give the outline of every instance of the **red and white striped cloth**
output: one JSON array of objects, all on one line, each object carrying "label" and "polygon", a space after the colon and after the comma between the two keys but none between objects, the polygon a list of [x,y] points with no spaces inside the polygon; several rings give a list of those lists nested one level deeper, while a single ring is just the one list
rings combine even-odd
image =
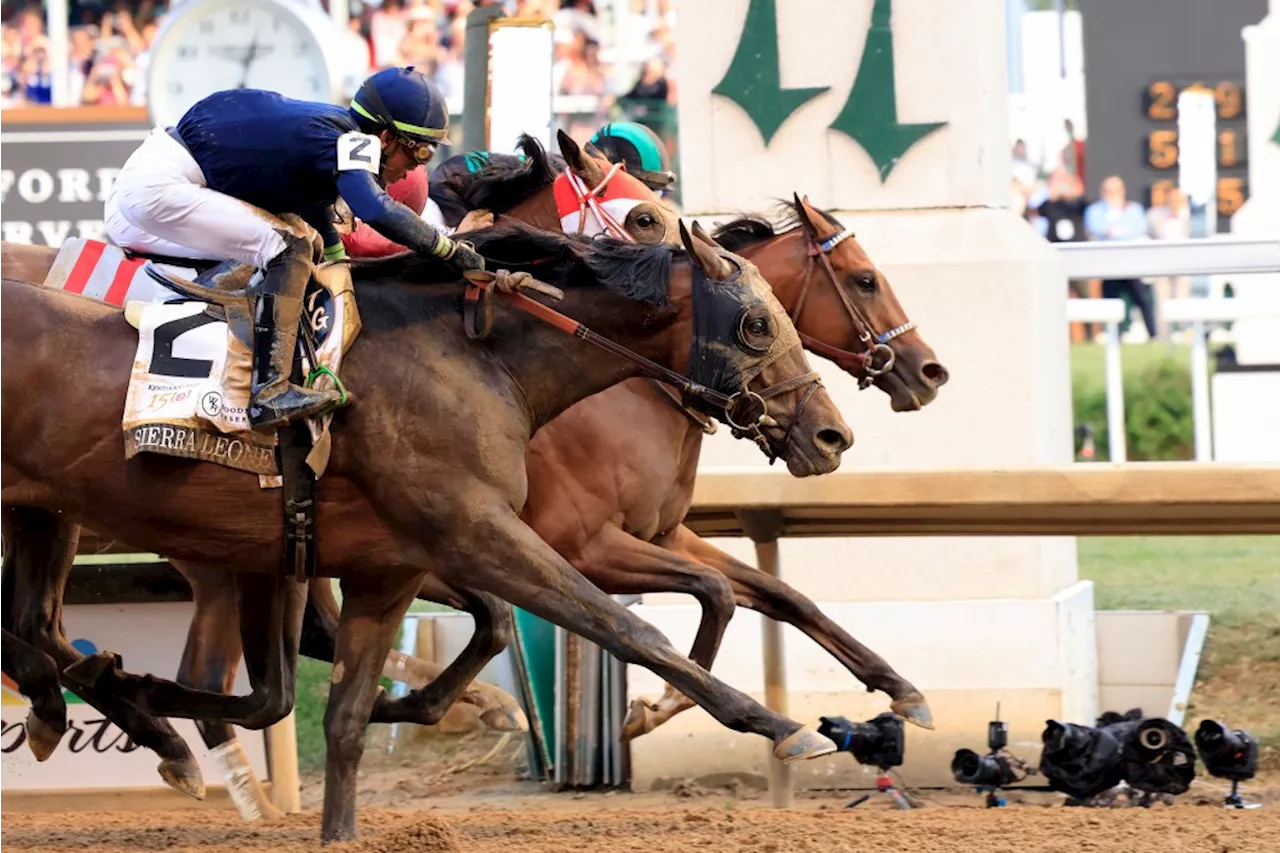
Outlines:
[{"label": "red and white striped cloth", "polygon": [[[97,240],[73,238],[64,242],[44,284],[122,307],[127,300],[151,301],[163,293],[169,293],[144,272],[143,268],[147,261],[143,258],[127,258],[122,248]],[[188,279],[194,278],[197,270],[173,265],[155,265],[173,275]]]}]

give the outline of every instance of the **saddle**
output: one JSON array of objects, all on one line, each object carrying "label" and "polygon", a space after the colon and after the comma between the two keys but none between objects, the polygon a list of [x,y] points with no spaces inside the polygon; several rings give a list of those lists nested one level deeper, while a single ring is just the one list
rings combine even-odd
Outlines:
[{"label": "saddle", "polygon": [[[269,435],[251,430],[248,420],[252,358],[253,324],[245,292],[259,272],[250,265],[140,255],[101,241],[76,238],[64,242],[44,284],[116,305],[140,334],[121,421],[128,459],[143,453],[198,460],[257,475],[261,488],[281,488],[286,518],[286,559],[299,579],[314,575],[314,484],[328,466],[333,413],[286,426]],[[347,264],[317,265],[307,286],[292,381],[346,390],[338,377],[342,359],[360,331],[360,320]]]}]

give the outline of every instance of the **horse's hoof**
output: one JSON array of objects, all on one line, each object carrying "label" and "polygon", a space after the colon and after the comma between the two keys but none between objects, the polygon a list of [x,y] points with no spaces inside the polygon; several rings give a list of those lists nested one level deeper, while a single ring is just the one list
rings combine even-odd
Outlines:
[{"label": "horse's hoof", "polygon": [[505,705],[486,710],[479,715],[481,720],[489,730],[504,732],[524,732],[529,730],[529,725],[526,713],[517,705]]},{"label": "horse's hoof", "polygon": [[38,762],[43,762],[53,754],[66,730],[64,718],[61,730],[47,724],[36,716],[33,710],[28,716],[25,724],[27,744]]},{"label": "horse's hoof", "polygon": [[809,726],[803,726],[775,746],[774,756],[785,763],[815,758],[837,751],[836,744]]},{"label": "horse's hoof", "polygon": [[202,774],[198,765],[194,758],[188,758],[181,761],[166,759],[159,764],[157,770],[162,779],[171,787],[198,800],[204,800],[206,793],[205,785]]},{"label": "horse's hoof", "polygon": [[637,698],[631,702],[621,730],[620,741],[626,743],[651,731],[660,724],[654,719],[657,708],[642,698]]},{"label": "horse's hoof", "polygon": [[931,730],[935,728],[931,711],[924,697],[918,692],[913,692],[908,696],[894,701],[891,705],[892,711],[905,720],[927,730]]},{"label": "horse's hoof", "polygon": [[109,651],[101,651],[84,658],[72,664],[63,670],[63,675],[67,680],[84,687],[93,687],[104,674],[122,667],[122,660],[119,655]]}]

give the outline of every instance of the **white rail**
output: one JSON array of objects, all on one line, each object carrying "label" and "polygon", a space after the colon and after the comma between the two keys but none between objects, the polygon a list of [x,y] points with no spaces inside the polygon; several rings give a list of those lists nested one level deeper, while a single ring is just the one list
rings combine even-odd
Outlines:
[{"label": "white rail", "polygon": [[1062,256],[1069,279],[1128,279],[1155,276],[1186,276],[1280,272],[1280,232],[1276,237],[1267,239],[1226,236],[1188,240],[1153,241],[1149,240],[1101,242],[1052,243]]}]

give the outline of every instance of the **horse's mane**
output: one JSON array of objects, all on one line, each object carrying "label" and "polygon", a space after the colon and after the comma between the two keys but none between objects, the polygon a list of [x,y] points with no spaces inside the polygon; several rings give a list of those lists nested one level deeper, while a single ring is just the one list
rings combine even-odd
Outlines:
[{"label": "horse's mane", "polygon": [[554,162],[536,139],[526,134],[521,134],[516,147],[525,155],[523,160],[513,162],[504,158],[500,161],[491,160],[474,174],[469,172],[449,177],[447,184],[458,199],[470,210],[481,209],[504,213],[552,182],[565,167],[562,162]]},{"label": "horse's mane", "polygon": [[[486,258],[488,268],[528,272],[540,280],[561,288],[594,287],[597,283],[618,293],[628,300],[660,306],[668,303],[668,280],[673,260],[686,259],[688,254],[682,249],[665,244],[645,245],[625,242],[605,237],[595,239],[536,229],[517,221],[506,220],[488,228],[467,232],[464,239]],[[378,290],[377,283],[392,279],[415,285],[458,284],[461,276],[452,264],[434,257],[408,252],[382,258],[353,260],[350,264],[354,283],[364,282],[365,291]]]},{"label": "horse's mane", "polygon": [[[748,214],[720,226],[713,232],[712,237],[728,251],[737,252],[774,238],[787,231],[800,227],[803,214],[799,206],[793,201],[779,200],[774,212],[773,220],[758,214]],[[835,229],[844,230],[843,224],[831,214],[824,210],[813,208]]]}]

